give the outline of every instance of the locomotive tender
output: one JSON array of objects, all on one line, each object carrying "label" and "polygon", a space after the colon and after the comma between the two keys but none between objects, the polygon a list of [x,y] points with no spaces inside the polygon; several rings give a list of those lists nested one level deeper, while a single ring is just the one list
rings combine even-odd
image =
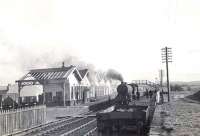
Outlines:
[{"label": "locomotive tender", "polygon": [[134,102],[137,99],[135,98],[139,92],[137,84],[129,84],[122,82],[117,88],[117,93],[118,93],[115,99],[114,109],[112,111],[108,111],[99,113],[97,113],[97,123],[98,133],[105,133],[111,135],[111,133],[131,132],[133,131],[137,133],[139,135],[146,134],[148,131],[153,115],[155,109],[156,93],[153,96],[149,101],[151,102],[147,105],[135,105]]}]

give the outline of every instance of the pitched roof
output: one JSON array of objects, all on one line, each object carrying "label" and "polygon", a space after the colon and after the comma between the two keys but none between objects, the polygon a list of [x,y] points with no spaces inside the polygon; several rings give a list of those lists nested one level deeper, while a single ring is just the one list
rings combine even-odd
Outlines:
[{"label": "pitched roof", "polygon": [[82,70],[78,70],[82,78],[82,79],[87,75],[88,71],[88,69],[80,69]]},{"label": "pitched roof", "polygon": [[70,67],[55,68],[41,69],[37,69],[29,70],[31,71],[19,80],[45,80],[60,79],[64,79],[68,77],[72,72],[75,72],[75,75],[80,81],[82,78],[79,72],[76,68],[75,66],[68,66]]}]

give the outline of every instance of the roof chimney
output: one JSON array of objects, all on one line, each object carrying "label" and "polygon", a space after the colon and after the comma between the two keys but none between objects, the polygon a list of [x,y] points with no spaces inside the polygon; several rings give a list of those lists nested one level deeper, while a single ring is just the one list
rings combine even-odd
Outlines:
[{"label": "roof chimney", "polygon": [[8,84],[7,87],[7,92],[11,86],[11,84]]},{"label": "roof chimney", "polygon": [[62,68],[66,67],[65,66],[64,60],[62,63]]}]

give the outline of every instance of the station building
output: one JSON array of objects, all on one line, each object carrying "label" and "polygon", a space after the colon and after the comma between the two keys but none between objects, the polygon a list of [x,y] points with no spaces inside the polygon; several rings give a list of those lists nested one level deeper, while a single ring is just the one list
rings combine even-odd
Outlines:
[{"label": "station building", "polygon": [[64,106],[77,105],[81,104],[86,103],[91,99],[89,98],[94,98],[111,94],[112,93],[114,89],[112,89],[110,84],[109,81],[101,80],[95,80],[95,78],[92,82],[90,78],[89,80],[89,74],[90,74],[88,69],[79,69],[75,66],[71,65],[72,66],[65,67],[63,62],[62,67],[58,68],[36,69],[31,70],[25,75],[20,79],[16,81],[18,84],[18,91],[21,98],[21,93],[24,87],[29,86],[41,85],[42,87],[43,92],[39,99],[41,101],[48,106]]},{"label": "station building", "polygon": [[67,67],[63,66],[59,68],[38,69],[31,70],[23,77],[19,80],[15,81],[18,83],[19,89],[19,94],[20,94],[23,87],[25,86],[42,85],[43,87],[43,98],[42,98],[45,104],[49,106],[60,105],[65,105],[63,106],[70,105],[74,105],[82,100],[83,102],[86,101],[87,95],[86,93],[88,92],[90,84],[89,83],[84,75],[85,74],[82,70],[80,75],[78,70],[75,66],[71,66]]}]

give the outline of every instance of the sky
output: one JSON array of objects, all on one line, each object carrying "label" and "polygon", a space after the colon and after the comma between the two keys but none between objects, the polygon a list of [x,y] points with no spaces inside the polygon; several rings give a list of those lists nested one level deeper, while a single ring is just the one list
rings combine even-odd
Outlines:
[{"label": "sky", "polygon": [[173,61],[169,66],[170,76],[170,80],[175,81],[193,81],[200,80],[200,62],[197,61],[200,56],[200,40],[198,36],[200,35],[200,0],[142,0],[138,1],[134,0],[103,0],[99,1],[93,0],[72,0],[74,1],[65,0],[0,0],[0,84],[14,83],[14,81],[22,77],[29,69],[36,68],[42,68],[49,67],[52,62],[60,62],[60,66],[63,59],[67,56],[74,56],[81,60],[94,65],[98,69],[105,70],[111,68],[121,72],[126,81],[143,79],[154,81],[159,78],[159,69],[165,69],[165,65],[161,61],[161,48],[167,46],[172,48],[173,56]]}]

